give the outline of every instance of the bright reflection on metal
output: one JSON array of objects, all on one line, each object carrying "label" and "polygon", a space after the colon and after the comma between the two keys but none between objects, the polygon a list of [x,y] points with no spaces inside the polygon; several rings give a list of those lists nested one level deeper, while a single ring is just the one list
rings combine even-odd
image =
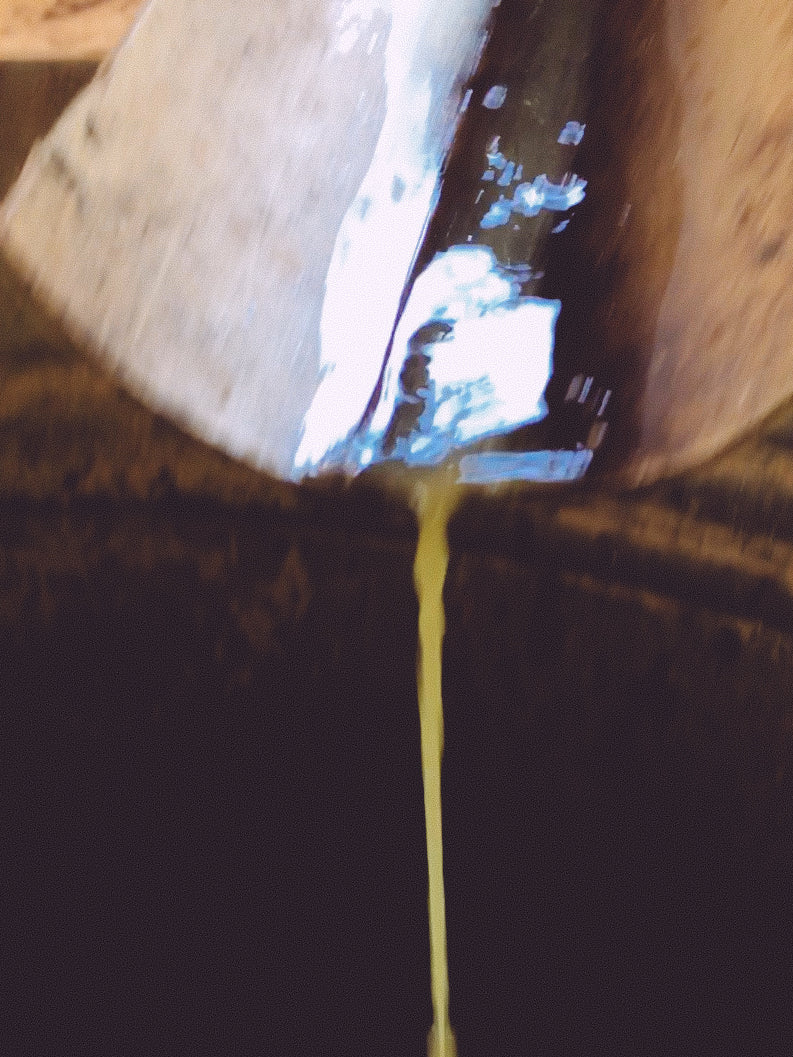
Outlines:
[{"label": "bright reflection on metal", "polygon": [[552,483],[577,480],[584,476],[592,461],[594,453],[590,448],[576,450],[477,453],[465,456],[460,460],[459,473],[459,482],[467,484],[491,484],[510,481],[519,481],[541,483]]},{"label": "bright reflection on metal", "polygon": [[569,145],[578,146],[582,141],[586,127],[587,126],[576,121],[568,121],[558,137],[558,143],[562,145]]},{"label": "bright reflection on metal", "polygon": [[[382,395],[371,422],[366,440],[368,445],[381,445],[400,399],[406,398],[399,378],[408,357],[419,353],[427,358],[428,380],[417,393],[424,406],[415,435],[400,439],[393,454],[409,464],[435,464],[458,447],[542,418],[548,413],[543,394],[551,373],[555,327],[561,306],[560,301],[520,296],[520,283],[500,265],[490,247],[467,245],[454,247],[437,256],[416,281],[396,332],[393,349],[385,374]],[[432,322],[444,324],[437,337],[416,347],[415,335]]]},{"label": "bright reflection on metal", "polygon": [[[304,420],[303,434],[295,459],[295,478],[314,469],[354,431],[375,388],[402,294],[422,234],[437,197],[439,169],[446,147],[432,135],[433,93],[437,61],[424,0],[345,0],[339,11],[337,49],[346,54],[356,48],[371,49],[374,36],[386,32],[384,80],[386,92],[384,121],[368,171],[339,229],[327,277],[320,327],[322,381]],[[492,0],[459,0],[456,13],[462,25],[478,26]]]},{"label": "bright reflection on metal", "polygon": [[[580,203],[585,197],[586,181],[575,175],[571,175],[558,184],[549,181],[546,174],[536,176],[531,183],[522,183],[515,189],[511,201],[502,196],[491,207],[480,223],[482,229],[489,229],[508,224],[514,212],[527,218],[536,216],[543,210],[564,212]],[[513,176],[510,172],[510,179],[505,179],[503,186],[507,185]],[[510,168],[505,165],[505,177]]]}]

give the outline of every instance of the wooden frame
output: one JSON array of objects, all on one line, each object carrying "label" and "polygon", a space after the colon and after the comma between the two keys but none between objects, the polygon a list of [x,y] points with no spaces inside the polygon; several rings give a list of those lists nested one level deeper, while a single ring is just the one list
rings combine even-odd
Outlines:
[{"label": "wooden frame", "polygon": [[0,61],[26,61],[39,60],[54,61],[100,59],[117,45],[129,28],[143,0],[0,0]]}]

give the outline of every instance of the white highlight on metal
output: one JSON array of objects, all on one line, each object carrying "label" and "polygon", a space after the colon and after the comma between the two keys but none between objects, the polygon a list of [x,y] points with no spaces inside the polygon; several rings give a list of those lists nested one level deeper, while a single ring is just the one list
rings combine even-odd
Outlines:
[{"label": "white highlight on metal", "polygon": [[382,5],[376,0],[344,0],[341,12],[336,24],[338,35],[335,45],[336,51],[344,55],[348,54],[357,44],[366,28],[370,25],[377,11]]},{"label": "white highlight on metal", "polygon": [[491,207],[480,223],[482,229],[490,229],[507,224],[514,212],[526,217],[537,216],[541,210],[566,211],[584,200],[587,181],[573,174],[558,185],[548,180],[546,174],[538,175],[531,183],[522,183],[515,189],[511,201],[502,196]]},{"label": "white highlight on metal", "polygon": [[[328,273],[320,328],[322,381],[304,421],[304,431],[295,459],[295,476],[318,464],[330,449],[346,438],[360,420],[377,381],[405,283],[436,195],[439,168],[438,145],[427,145],[432,98],[433,61],[430,48],[423,62],[416,64],[427,28],[427,4],[422,0],[346,0],[338,26],[340,43],[347,48],[351,28],[363,30],[379,14],[391,19],[385,55],[386,115],[369,170],[340,227]],[[475,21],[480,8],[487,8],[487,0],[468,0],[467,17]],[[401,194],[391,193],[397,177]]]},{"label": "white highlight on metal", "polygon": [[502,173],[497,182],[499,186],[506,187],[510,185],[514,179],[516,168],[514,162],[508,161]]},{"label": "white highlight on metal", "polygon": [[580,479],[586,474],[595,453],[590,449],[584,448],[576,451],[567,450],[549,451],[476,453],[465,456],[460,460],[458,483],[485,485],[513,481],[544,483],[558,483]]},{"label": "white highlight on metal", "polygon": [[562,145],[569,145],[578,146],[582,141],[586,128],[586,124],[582,124],[576,121],[568,121],[558,137],[558,143]]},{"label": "white highlight on metal", "polygon": [[457,446],[543,418],[548,413],[543,394],[551,373],[556,320],[561,308],[561,302],[520,296],[520,286],[499,264],[490,247],[461,245],[437,256],[416,281],[399,324],[384,379],[382,395],[367,434],[367,444],[380,444],[399,398],[399,378],[413,335],[430,321],[443,321],[453,326],[447,337],[426,347],[430,381],[420,434],[396,452],[407,463],[439,462]]},{"label": "white highlight on metal", "polygon": [[503,170],[507,163],[507,159],[500,149],[500,136],[495,136],[491,142],[486,152],[489,164],[496,169]]},{"label": "white highlight on metal", "polygon": [[487,91],[482,104],[485,108],[492,110],[497,110],[501,108],[506,100],[508,92],[507,86],[503,85],[494,85]]},{"label": "white highlight on metal", "polygon": [[511,219],[513,204],[501,195],[498,201],[492,204],[487,212],[480,222],[481,229],[491,229],[497,227],[506,225]]}]

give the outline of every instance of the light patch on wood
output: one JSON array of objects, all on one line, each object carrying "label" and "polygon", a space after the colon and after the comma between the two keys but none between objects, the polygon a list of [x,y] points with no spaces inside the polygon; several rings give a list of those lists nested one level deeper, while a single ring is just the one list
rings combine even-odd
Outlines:
[{"label": "light patch on wood", "polygon": [[51,61],[101,59],[117,45],[128,30],[138,10],[146,0],[0,0],[0,61]]}]

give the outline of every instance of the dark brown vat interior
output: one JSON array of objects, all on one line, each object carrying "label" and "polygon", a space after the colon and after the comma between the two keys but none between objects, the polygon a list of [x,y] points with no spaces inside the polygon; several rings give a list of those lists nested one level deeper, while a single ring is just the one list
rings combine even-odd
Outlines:
[{"label": "dark brown vat interior", "polygon": [[[223,498],[180,492],[180,460],[216,459],[124,400],[113,405],[113,442],[100,428],[63,447],[65,416],[42,407],[4,434],[18,438],[16,482],[5,457],[1,531],[0,627],[6,915],[15,967],[11,985],[21,1052],[98,1053],[422,1052],[429,1019],[423,829],[414,671],[416,611],[410,574],[415,527],[404,509],[360,485],[275,494],[257,478]],[[761,1039],[765,1052],[784,1054],[789,1044],[791,837],[791,592],[775,571],[790,554],[788,494],[736,485],[737,455],[700,477],[640,496],[513,497],[471,501],[452,524],[453,554],[447,589],[445,823],[452,1013],[462,1053],[740,1053]],[[776,458],[789,429],[744,453],[745,461]],[[92,471],[73,468],[81,456],[106,483],[79,494]],[[154,455],[171,446],[170,472]],[[142,447],[129,450],[136,423]]]},{"label": "dark brown vat interior", "polygon": [[[0,375],[0,724],[6,929],[14,1052],[34,1054],[421,1053],[430,1019],[423,832],[414,669],[416,609],[410,577],[416,525],[404,506],[370,481],[286,487],[258,477],[191,440],[128,398],[68,348],[4,273]],[[452,1014],[461,1054],[789,1054],[793,872],[791,764],[793,409],[788,405],[754,435],[701,470],[639,493],[613,493],[598,485],[564,494],[517,491],[473,497],[454,519],[447,591],[445,814]]]}]

